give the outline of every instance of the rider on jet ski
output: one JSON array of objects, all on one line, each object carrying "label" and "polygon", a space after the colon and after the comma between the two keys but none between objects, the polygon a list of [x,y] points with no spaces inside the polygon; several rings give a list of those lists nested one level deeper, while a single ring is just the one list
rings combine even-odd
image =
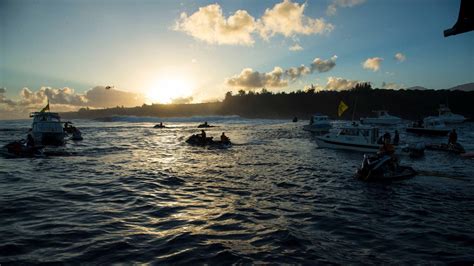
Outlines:
[{"label": "rider on jet ski", "polygon": [[378,153],[377,154],[381,157],[386,156],[390,156],[391,158],[391,166],[394,170],[396,168],[398,164],[398,160],[394,153],[395,153],[395,149],[393,145],[390,142],[390,137],[389,135],[385,135],[383,144],[380,148]]}]

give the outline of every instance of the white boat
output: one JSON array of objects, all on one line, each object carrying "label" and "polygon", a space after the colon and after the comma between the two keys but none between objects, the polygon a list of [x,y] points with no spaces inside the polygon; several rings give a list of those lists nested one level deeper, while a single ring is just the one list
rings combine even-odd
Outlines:
[{"label": "white boat", "polygon": [[331,128],[332,127],[328,116],[319,114],[316,114],[311,117],[310,123],[307,125],[303,126],[303,130],[304,130],[316,133],[328,132]]},{"label": "white boat", "polygon": [[377,143],[379,136],[379,129],[374,127],[354,124],[349,126],[343,127],[337,132],[331,132],[322,136],[316,136],[316,142],[320,148],[324,148],[341,149],[357,151],[364,152],[376,152],[380,149],[381,145]]},{"label": "white boat", "polygon": [[444,105],[440,105],[438,118],[443,122],[448,124],[453,123],[462,123],[467,119],[463,116],[458,114],[453,114],[448,106]]},{"label": "white boat", "polygon": [[412,133],[420,135],[439,136],[445,136],[449,133],[450,129],[446,127],[445,123],[440,119],[437,117],[431,116],[424,119],[423,120],[423,125],[419,123],[421,122],[415,123],[411,126],[406,128],[406,131]]},{"label": "white boat", "polygon": [[378,111],[373,111],[376,113],[376,117],[371,117],[361,118],[360,120],[362,124],[367,124],[386,125],[394,125],[398,124],[402,122],[402,119],[398,117],[390,115],[386,110],[380,110]]},{"label": "white boat", "polygon": [[36,143],[44,145],[52,144],[55,145],[62,145],[64,142],[65,133],[58,113],[46,112],[34,112],[29,115],[33,118],[32,129],[31,133]]}]

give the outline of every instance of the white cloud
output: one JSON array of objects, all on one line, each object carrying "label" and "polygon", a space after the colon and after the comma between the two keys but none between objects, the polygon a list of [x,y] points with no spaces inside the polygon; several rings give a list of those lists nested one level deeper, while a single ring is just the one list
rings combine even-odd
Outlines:
[{"label": "white cloud", "polygon": [[363,68],[366,69],[374,71],[374,72],[379,70],[382,62],[383,60],[383,58],[377,57],[372,57],[374,58],[369,58],[365,60],[362,64]]},{"label": "white cloud", "polygon": [[288,86],[288,80],[284,79],[287,78],[293,82],[303,76],[316,72],[320,73],[329,71],[335,67],[337,56],[334,56],[329,59],[323,60],[319,58],[315,58],[309,67],[302,65],[298,67],[291,67],[285,70],[279,67],[275,67],[273,71],[268,73],[261,73],[250,68],[243,69],[240,74],[239,74],[227,79],[225,83],[233,87],[251,88],[272,87],[283,87]]},{"label": "white cloud", "polygon": [[301,67],[292,67],[286,70],[285,73],[289,78],[293,81],[302,76],[305,75],[309,74],[311,72],[310,68],[307,67],[303,65],[299,66]]},{"label": "white cloud", "polygon": [[219,4],[212,4],[201,8],[193,14],[189,16],[183,12],[180,17],[175,26],[175,30],[184,32],[199,40],[201,40],[211,44],[248,45],[252,45],[254,42],[252,35],[256,28],[256,24],[255,19],[244,10],[238,10],[233,14],[227,18],[224,17],[222,10]]},{"label": "white cloud", "polygon": [[328,77],[327,85],[323,88],[326,90],[334,90],[338,91],[351,89],[354,87],[359,83],[361,83],[361,81],[355,80],[349,80],[344,78],[338,77]]},{"label": "white cloud", "polygon": [[284,87],[288,85],[288,80],[283,79],[283,75],[284,73],[283,69],[279,67],[275,67],[271,72],[266,73],[262,73],[255,71],[250,68],[243,69],[241,73],[230,78],[226,80],[226,84],[233,87],[248,88],[261,88],[266,87],[270,88],[275,87]]},{"label": "white cloud", "polygon": [[333,0],[329,6],[327,8],[326,13],[328,16],[332,16],[336,14],[338,8],[340,7],[344,8],[348,7],[352,7],[358,5],[359,5],[365,2],[365,0]]},{"label": "white cloud", "polygon": [[406,56],[403,54],[399,52],[395,54],[394,57],[398,62],[402,62],[406,60]]},{"label": "white cloud", "polygon": [[293,51],[302,51],[303,49],[304,48],[297,43],[296,43],[288,48],[290,49],[288,50]]},{"label": "white cloud", "polygon": [[326,72],[330,71],[334,66],[335,68],[337,56],[335,55],[329,59],[325,60],[323,60],[319,58],[315,58],[311,64],[311,72],[318,71],[319,73]]},{"label": "white cloud", "polygon": [[403,88],[403,86],[399,84],[395,83],[390,83],[382,82],[382,89],[398,90],[402,88]]},{"label": "white cloud", "polygon": [[286,37],[290,37],[299,34],[307,35],[316,34],[321,34],[330,32],[334,29],[333,25],[324,21],[324,19],[320,18],[315,19],[304,15],[306,4],[300,4],[291,2],[291,0],[284,0],[283,2],[276,4],[272,9],[267,9],[262,17],[258,20],[260,33],[260,34],[265,40],[276,34],[280,34]]},{"label": "white cloud", "polygon": [[198,11],[190,15],[184,12],[180,16],[175,25],[174,30],[181,31],[197,39],[211,44],[242,45],[251,46],[255,42],[253,34],[259,34],[262,38],[267,39],[278,34],[288,37],[293,37],[299,34],[305,35],[320,34],[331,32],[335,27],[331,24],[326,22],[321,18],[312,18],[304,15],[306,4],[302,4],[294,3],[290,0],[283,0],[283,2],[277,4],[270,9],[266,9],[263,15],[260,19],[256,19],[245,10],[238,10],[227,18],[224,15],[220,4],[212,4],[204,7],[200,7]]},{"label": "white cloud", "polygon": [[15,100],[7,99],[1,92],[0,97],[0,110],[16,111],[22,113],[38,110],[46,104],[48,100],[51,106],[57,111],[66,111],[75,110],[79,107],[84,107],[86,106],[95,108],[121,106],[136,106],[144,104],[144,99],[142,95],[120,90],[112,88],[106,90],[104,86],[97,86],[88,90],[83,94],[75,93],[74,89],[66,87],[60,88],[42,87],[36,91],[33,91],[28,88],[24,88],[20,91],[19,100]]}]

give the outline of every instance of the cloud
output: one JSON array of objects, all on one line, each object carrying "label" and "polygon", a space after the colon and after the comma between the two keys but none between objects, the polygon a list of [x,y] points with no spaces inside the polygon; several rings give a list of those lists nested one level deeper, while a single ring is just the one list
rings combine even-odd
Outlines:
[{"label": "cloud", "polygon": [[226,84],[233,87],[251,88],[274,87],[283,87],[288,86],[288,80],[284,79],[287,78],[292,82],[303,76],[316,72],[320,73],[329,71],[335,67],[337,56],[334,56],[329,59],[323,60],[319,58],[315,58],[309,67],[302,65],[298,67],[291,67],[285,70],[279,67],[275,67],[273,71],[268,73],[261,73],[250,68],[243,69],[240,74],[236,75],[231,78],[226,79]]},{"label": "cloud", "polygon": [[33,91],[28,88],[24,88],[20,91],[19,100],[14,100],[8,99],[0,92],[0,110],[15,110],[20,113],[38,110],[43,107],[48,102],[54,107],[56,111],[65,111],[76,110],[80,107],[88,106],[93,108],[122,106],[136,106],[144,104],[144,97],[140,94],[119,90],[113,88],[107,89],[103,86],[97,86],[88,90],[83,94],[75,93],[74,89],[68,87],[60,88],[42,87],[36,91]]},{"label": "cloud", "polygon": [[302,76],[311,73],[311,69],[303,65],[299,66],[301,67],[292,67],[285,71],[285,74],[293,81]]},{"label": "cloud", "polygon": [[171,103],[174,104],[187,104],[192,103],[193,99],[193,97],[189,96],[191,97],[185,97],[175,98],[171,100]]},{"label": "cloud", "polygon": [[244,45],[251,46],[254,42],[252,35],[256,28],[256,24],[255,19],[244,10],[238,10],[233,14],[227,18],[224,17],[222,10],[219,4],[212,4],[204,7],[200,7],[198,11],[189,16],[184,11],[181,15],[174,28],[175,30],[184,32],[199,40],[212,44]]},{"label": "cloud", "polygon": [[279,67],[275,67],[271,72],[266,73],[262,73],[255,71],[250,68],[243,69],[241,73],[230,78],[226,80],[226,84],[227,84],[233,87],[247,88],[280,87],[284,87],[288,85],[288,80],[283,79],[283,75],[284,73],[283,69]]},{"label": "cloud", "polygon": [[291,2],[291,0],[284,0],[283,2],[276,4],[272,9],[266,9],[264,15],[258,21],[259,27],[259,32],[262,37],[266,39],[277,34],[280,34],[286,37],[290,37],[299,34],[307,35],[316,34],[321,34],[331,32],[335,27],[331,24],[326,22],[321,18],[316,19],[305,16],[304,11],[307,4],[300,4]]},{"label": "cloud", "polygon": [[261,18],[256,19],[245,10],[238,10],[227,18],[224,15],[220,4],[212,4],[207,6],[201,7],[197,11],[190,15],[184,12],[180,16],[175,25],[174,30],[183,32],[197,39],[210,44],[229,45],[241,45],[250,46],[254,44],[254,35],[258,35],[267,40],[271,37],[278,34],[287,37],[292,37],[299,34],[305,35],[320,34],[331,32],[335,27],[331,24],[326,22],[321,18],[312,18],[304,15],[306,4],[302,4],[294,3],[290,0],[283,0],[283,2],[277,4],[271,8],[267,8]]},{"label": "cloud", "polygon": [[1,94],[6,93],[6,88],[0,88],[0,93],[3,93]]},{"label": "cloud", "polygon": [[406,56],[403,54],[399,52],[395,54],[394,57],[398,62],[404,62],[406,60]]},{"label": "cloud", "polygon": [[335,54],[334,56],[327,60],[323,60],[319,58],[315,58],[311,64],[311,72],[312,74],[315,70],[316,71],[320,73],[331,71],[330,70],[335,67],[336,63],[337,56]]},{"label": "cloud", "polygon": [[303,47],[301,46],[297,43],[289,47],[289,50],[292,51],[302,51],[303,49]]},{"label": "cloud", "polygon": [[362,64],[363,68],[366,69],[371,70],[375,72],[379,70],[382,62],[383,60],[383,58],[377,57],[372,57],[374,58],[369,58],[365,61]]},{"label": "cloud", "polygon": [[336,14],[339,7],[345,8],[348,7],[352,7],[358,5],[359,5],[365,2],[365,0],[333,0],[329,6],[327,8],[326,13],[328,16],[332,16]]},{"label": "cloud", "polygon": [[344,78],[338,77],[328,77],[327,85],[323,88],[326,90],[334,90],[338,91],[352,89],[356,85],[362,81],[354,80],[349,80]]},{"label": "cloud", "polygon": [[403,86],[396,83],[390,83],[382,82],[382,89],[397,90],[401,89],[402,87]]}]

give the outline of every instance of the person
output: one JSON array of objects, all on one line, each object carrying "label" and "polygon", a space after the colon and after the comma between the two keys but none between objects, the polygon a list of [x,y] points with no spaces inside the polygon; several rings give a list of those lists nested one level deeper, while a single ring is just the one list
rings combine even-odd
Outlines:
[{"label": "person", "polygon": [[160,122],[159,126],[162,127],[164,127],[162,122]]},{"label": "person", "polygon": [[33,136],[32,138],[32,134],[28,134],[27,137],[26,146],[30,148],[34,147],[35,146],[35,142]]},{"label": "person", "polygon": [[399,134],[398,130],[395,130],[395,134],[393,140],[393,145],[398,145],[400,140]]},{"label": "person", "polygon": [[395,170],[397,168],[398,162],[396,161],[398,161],[394,153],[395,153],[395,149],[393,145],[391,144],[390,143],[390,138],[386,137],[384,137],[384,142],[382,146],[380,148],[378,154],[380,156],[390,156],[390,162],[389,167],[390,165],[391,170]]},{"label": "person", "polygon": [[226,136],[224,132],[223,131],[221,137],[221,141],[222,143],[226,143],[230,142],[230,139]]},{"label": "person", "polygon": [[208,122],[206,120],[204,123],[204,126],[208,127],[206,126],[208,126]]},{"label": "person", "polygon": [[389,132],[387,132],[383,135],[384,143],[387,138],[389,143],[391,142],[391,136]]},{"label": "person", "polygon": [[200,133],[201,139],[205,144],[206,140],[206,134],[204,130],[201,130],[201,135]]},{"label": "person", "polygon": [[448,141],[448,145],[451,144],[453,145],[457,143],[457,134],[455,129],[451,129],[453,130],[449,133]]}]

